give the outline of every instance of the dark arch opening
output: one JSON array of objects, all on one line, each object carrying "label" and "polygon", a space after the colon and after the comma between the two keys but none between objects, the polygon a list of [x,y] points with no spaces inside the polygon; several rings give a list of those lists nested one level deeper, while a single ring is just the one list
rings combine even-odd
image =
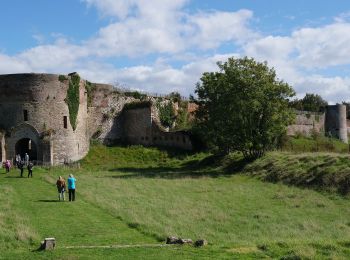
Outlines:
[{"label": "dark arch opening", "polygon": [[15,149],[16,155],[19,153],[23,161],[24,159],[25,153],[28,153],[30,161],[37,160],[37,147],[34,141],[28,138],[23,138],[16,142]]}]

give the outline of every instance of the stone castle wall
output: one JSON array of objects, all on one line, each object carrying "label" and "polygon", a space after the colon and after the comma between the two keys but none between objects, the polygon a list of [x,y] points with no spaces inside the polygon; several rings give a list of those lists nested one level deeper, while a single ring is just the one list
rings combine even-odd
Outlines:
[{"label": "stone castle wall", "polygon": [[[77,117],[77,128],[73,131],[69,118],[69,110],[66,101],[69,84],[69,75],[62,77],[52,74],[22,74],[0,75],[0,134],[1,160],[14,158],[19,145],[24,140],[30,139],[35,148],[32,152],[37,156],[36,160],[49,164],[60,164],[66,162],[79,160],[87,154],[91,138],[95,138],[106,144],[125,143],[152,146],[162,146],[179,148],[188,150],[192,150],[192,144],[188,133],[184,131],[169,131],[160,124],[157,110],[151,105],[136,108],[131,106],[125,107],[126,104],[140,100],[127,96],[113,88],[113,86],[104,84],[93,84],[93,90],[88,93],[86,81],[80,79],[79,90],[79,109]],[[327,132],[347,143],[347,131],[346,110],[344,105],[327,106],[326,113],[297,112],[295,123],[288,127],[288,135],[294,135],[299,133],[310,136],[313,132]],[[193,112],[197,108],[193,105],[188,107],[189,111]],[[64,117],[67,117],[67,128],[64,127]],[[148,97],[150,104],[156,101]]]},{"label": "stone castle wall", "polygon": [[[74,132],[70,124],[68,107],[65,101],[69,82],[66,80],[62,82],[59,80],[58,75],[50,74],[12,74],[12,75],[0,75],[0,128],[5,131],[6,155],[8,159],[13,158],[16,152],[15,149],[16,143],[23,138],[30,138],[35,143],[37,150],[37,161],[53,160],[46,163],[53,164],[62,163],[67,160],[75,161],[82,158],[88,152],[89,146],[89,141],[87,137],[87,120],[86,95],[83,80],[80,84],[80,102],[77,120],[77,128]],[[63,121],[63,116],[67,116],[67,129],[64,128]],[[24,110],[27,110],[27,121],[24,117]],[[46,153],[51,153],[49,157],[43,157]],[[49,133],[49,137],[44,135]]]},{"label": "stone castle wall", "polygon": [[[22,145],[29,140],[30,145],[25,146],[31,153],[31,159],[52,165],[79,160],[87,154],[91,138],[96,138],[106,144],[112,144],[126,141],[132,144],[143,144],[148,145],[171,146],[187,149],[192,147],[188,135],[183,132],[167,132],[159,124],[151,108],[138,110],[130,110],[124,113],[124,105],[138,100],[119,92],[110,85],[89,83],[81,79],[79,85],[79,108],[77,116],[77,128],[73,130],[69,118],[69,111],[67,103],[67,92],[72,74],[61,76],[53,74],[39,74],[29,73],[27,74],[20,74],[0,75],[0,117],[1,159],[13,159],[18,152],[23,153]],[[64,126],[64,117],[66,117],[67,126]],[[88,92],[88,86],[92,86]]]},{"label": "stone castle wall", "polygon": [[292,136],[299,134],[309,136],[313,133],[322,133],[339,139],[343,142],[348,143],[348,133],[350,132],[349,123],[349,119],[347,121],[346,106],[341,104],[327,106],[324,113],[319,113],[304,111],[296,111],[296,118],[294,124],[288,126],[287,130],[287,134]]},{"label": "stone castle wall", "polygon": [[325,131],[324,127],[325,125],[325,113],[320,113],[304,111],[296,111],[296,115],[294,123],[288,126],[287,130],[287,134],[292,136],[295,135],[300,134],[304,135],[309,136],[314,132],[320,133]]}]

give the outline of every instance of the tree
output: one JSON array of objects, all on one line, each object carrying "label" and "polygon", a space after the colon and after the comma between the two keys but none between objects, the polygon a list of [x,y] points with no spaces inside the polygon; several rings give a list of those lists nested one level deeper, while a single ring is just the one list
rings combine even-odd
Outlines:
[{"label": "tree", "polygon": [[320,112],[324,111],[324,109],[328,104],[328,102],[326,101],[319,95],[318,94],[306,93],[305,97],[301,99],[296,99],[290,102],[291,107],[292,107],[298,110],[302,110],[314,112]]},{"label": "tree", "polygon": [[177,103],[175,102],[179,102],[180,103],[182,99],[180,93],[178,92],[171,92],[168,96],[172,102]]},{"label": "tree", "polygon": [[200,132],[207,143],[216,146],[220,152],[227,153],[231,151],[241,151],[245,157],[258,157],[263,155],[265,151],[275,146],[279,137],[285,133],[286,127],[291,121],[294,115],[289,105],[289,98],[295,95],[293,89],[286,83],[276,78],[276,74],[274,70],[269,68],[266,62],[262,63],[256,62],[254,59],[245,57],[240,59],[230,58],[224,63],[218,61],[219,72],[204,72],[195,90],[197,97],[195,101],[198,105],[198,109],[195,114],[196,120],[196,129]]}]

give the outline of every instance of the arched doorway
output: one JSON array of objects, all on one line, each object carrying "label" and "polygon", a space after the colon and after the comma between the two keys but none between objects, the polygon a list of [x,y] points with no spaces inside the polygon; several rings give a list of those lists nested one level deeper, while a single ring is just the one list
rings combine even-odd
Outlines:
[{"label": "arched doorway", "polygon": [[23,139],[18,140],[15,146],[15,151],[16,155],[19,154],[20,154],[23,160],[26,152],[29,156],[30,161],[37,160],[37,146],[33,140],[29,138],[21,138]]}]

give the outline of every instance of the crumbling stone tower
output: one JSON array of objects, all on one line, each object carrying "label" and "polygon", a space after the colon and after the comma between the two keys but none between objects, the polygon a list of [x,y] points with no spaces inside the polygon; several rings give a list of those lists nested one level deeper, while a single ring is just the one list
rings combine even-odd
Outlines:
[{"label": "crumbling stone tower", "polygon": [[346,106],[341,104],[336,104],[338,105],[330,105],[326,107],[325,120],[325,133],[330,136],[335,137],[346,143],[348,143],[347,127],[347,123]]}]

